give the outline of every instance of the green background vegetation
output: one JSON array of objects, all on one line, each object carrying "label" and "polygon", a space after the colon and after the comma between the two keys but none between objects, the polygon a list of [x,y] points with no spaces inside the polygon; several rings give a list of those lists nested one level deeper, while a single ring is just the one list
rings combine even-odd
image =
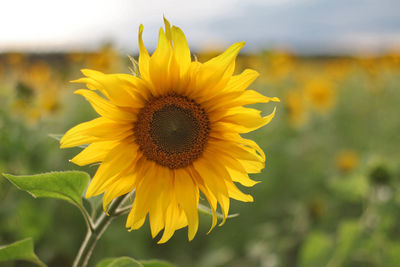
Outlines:
[{"label": "green background vegetation", "polygon": [[[183,266],[211,267],[216,266],[312,266],[400,266],[400,134],[400,56],[389,53],[378,57],[367,55],[356,57],[296,57],[285,52],[270,52],[239,56],[237,71],[252,67],[262,74],[250,88],[269,96],[278,96],[282,102],[257,105],[267,115],[277,105],[277,115],[268,126],[246,135],[258,142],[267,154],[266,169],[260,174],[251,175],[253,179],[263,181],[252,188],[240,188],[254,196],[255,203],[242,203],[232,200],[231,213],[240,213],[239,217],[229,219],[224,226],[216,228],[206,236],[212,219],[204,214],[200,216],[200,228],[193,242],[187,242],[187,229],[179,230],[167,244],[158,245],[151,237],[148,222],[140,230],[128,232],[125,227],[126,216],[119,217],[112,224],[96,247],[90,265],[94,265],[105,257],[129,256],[138,259],[158,258]],[[83,170],[93,175],[98,166],[79,167],[67,162],[82,149],[78,148],[60,150],[57,141],[49,137],[50,133],[61,134],[73,126],[96,117],[89,104],[72,92],[80,87],[67,81],[80,77],[79,68],[93,68],[107,72],[128,72],[129,60],[113,51],[112,47],[106,47],[98,53],[61,55],[0,54],[0,173],[31,174],[56,170]],[[36,255],[50,266],[70,266],[86,233],[85,223],[78,209],[65,201],[49,199],[35,199],[11,185],[5,178],[0,180],[0,246],[30,237],[34,240]],[[214,52],[198,55],[200,61],[210,58]],[[15,262],[5,266],[32,266],[25,262]],[[317,79],[322,82],[310,86],[310,81]],[[343,151],[350,151],[350,159],[343,156]]]}]

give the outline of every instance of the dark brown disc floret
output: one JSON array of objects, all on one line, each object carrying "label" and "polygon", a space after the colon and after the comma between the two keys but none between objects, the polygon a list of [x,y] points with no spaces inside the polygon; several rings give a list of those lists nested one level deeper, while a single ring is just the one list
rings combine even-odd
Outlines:
[{"label": "dark brown disc floret", "polygon": [[134,132],[137,144],[146,158],[171,169],[176,169],[186,167],[201,156],[207,141],[210,129],[208,116],[203,108],[193,100],[181,95],[173,94],[154,98],[147,103],[138,113],[138,118],[134,126]]}]

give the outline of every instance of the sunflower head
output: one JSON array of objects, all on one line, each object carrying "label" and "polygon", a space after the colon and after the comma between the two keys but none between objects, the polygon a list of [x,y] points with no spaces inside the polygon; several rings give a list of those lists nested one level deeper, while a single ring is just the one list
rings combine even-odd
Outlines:
[{"label": "sunflower head", "polygon": [[336,94],[335,90],[334,85],[331,81],[324,77],[315,78],[310,80],[306,82],[304,89],[306,97],[309,101],[312,107],[321,112],[325,112],[330,110],[334,106],[336,98]]},{"label": "sunflower head", "polygon": [[85,77],[75,81],[86,84],[87,88],[74,92],[87,99],[101,117],[82,123],[69,130],[61,140],[61,148],[89,144],[86,148],[71,160],[80,166],[97,162],[101,163],[86,192],[86,198],[104,193],[103,205],[106,210],[109,203],[115,198],[135,190],[135,197],[126,224],[131,230],[140,228],[148,215],[153,238],[164,230],[159,243],[168,241],[176,230],[188,226],[188,238],[193,240],[198,228],[198,207],[201,194],[208,202],[213,214],[211,230],[217,223],[216,212],[219,204],[224,222],[228,214],[231,198],[241,201],[254,201],[251,196],[243,193],[237,188],[236,183],[246,186],[252,186],[257,183],[250,179],[248,173],[259,173],[264,168],[265,154],[254,141],[242,138],[240,134],[252,131],[270,122],[276,110],[264,118],[257,109],[247,108],[242,105],[280,100],[267,97],[246,88],[259,76],[256,71],[248,69],[237,75],[233,75],[236,57],[244,43],[233,44],[222,54],[204,63],[192,61],[186,38],[182,31],[164,19],[165,29],[160,28],[158,45],[151,57],[142,41],[143,26],[139,26],[139,76],[124,74],[105,74],[92,70],[81,70]]},{"label": "sunflower head", "polygon": [[345,173],[348,173],[354,170],[357,166],[359,162],[359,156],[356,151],[352,150],[342,150],[337,154],[336,159],[336,165],[339,170]]}]

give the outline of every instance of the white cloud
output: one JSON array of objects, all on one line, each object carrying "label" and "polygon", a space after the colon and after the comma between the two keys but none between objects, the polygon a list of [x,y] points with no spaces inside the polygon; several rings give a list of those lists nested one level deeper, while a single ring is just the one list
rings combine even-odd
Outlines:
[{"label": "white cloud", "polygon": [[[357,41],[351,36],[363,35],[373,36],[377,32],[384,32],[391,36],[400,36],[400,26],[397,11],[400,7],[398,0],[355,0],[351,1],[311,0],[212,0],[195,1],[179,0],[150,0],[146,1],[132,0],[73,0],[65,1],[43,0],[1,0],[0,5],[0,50],[24,48],[59,49],[93,48],[105,41],[113,41],[122,50],[129,51],[136,50],[138,25],[142,22],[145,26],[144,39],[149,47],[154,48],[156,42],[158,29],[163,25],[162,16],[165,15],[172,23],[181,27],[184,31],[191,47],[199,48],[205,45],[218,44],[225,46],[235,41],[248,40],[247,47],[260,48],[269,44],[283,44],[303,48],[317,44],[328,43],[332,40],[340,40],[341,44],[356,45]],[[374,41],[372,36],[368,42],[375,47],[389,41],[393,38],[378,38]]]}]

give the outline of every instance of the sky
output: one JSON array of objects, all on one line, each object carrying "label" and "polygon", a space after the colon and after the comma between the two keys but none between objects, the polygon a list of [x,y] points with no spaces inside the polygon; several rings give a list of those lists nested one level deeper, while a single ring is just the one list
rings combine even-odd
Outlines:
[{"label": "sky", "polygon": [[119,50],[130,53],[137,52],[137,36],[139,24],[144,24],[144,42],[151,50],[156,46],[158,31],[163,24],[163,15],[173,24],[179,26],[185,33],[191,48],[197,50],[212,48],[223,48],[237,41],[246,41],[246,50],[260,50],[270,48],[277,48],[306,53],[336,53],[377,51],[400,48],[400,0],[240,0],[205,0],[199,1],[177,0],[149,0],[145,1],[129,0],[68,0],[1,0],[0,5],[0,51],[68,51],[96,49],[106,42],[112,42]]}]

